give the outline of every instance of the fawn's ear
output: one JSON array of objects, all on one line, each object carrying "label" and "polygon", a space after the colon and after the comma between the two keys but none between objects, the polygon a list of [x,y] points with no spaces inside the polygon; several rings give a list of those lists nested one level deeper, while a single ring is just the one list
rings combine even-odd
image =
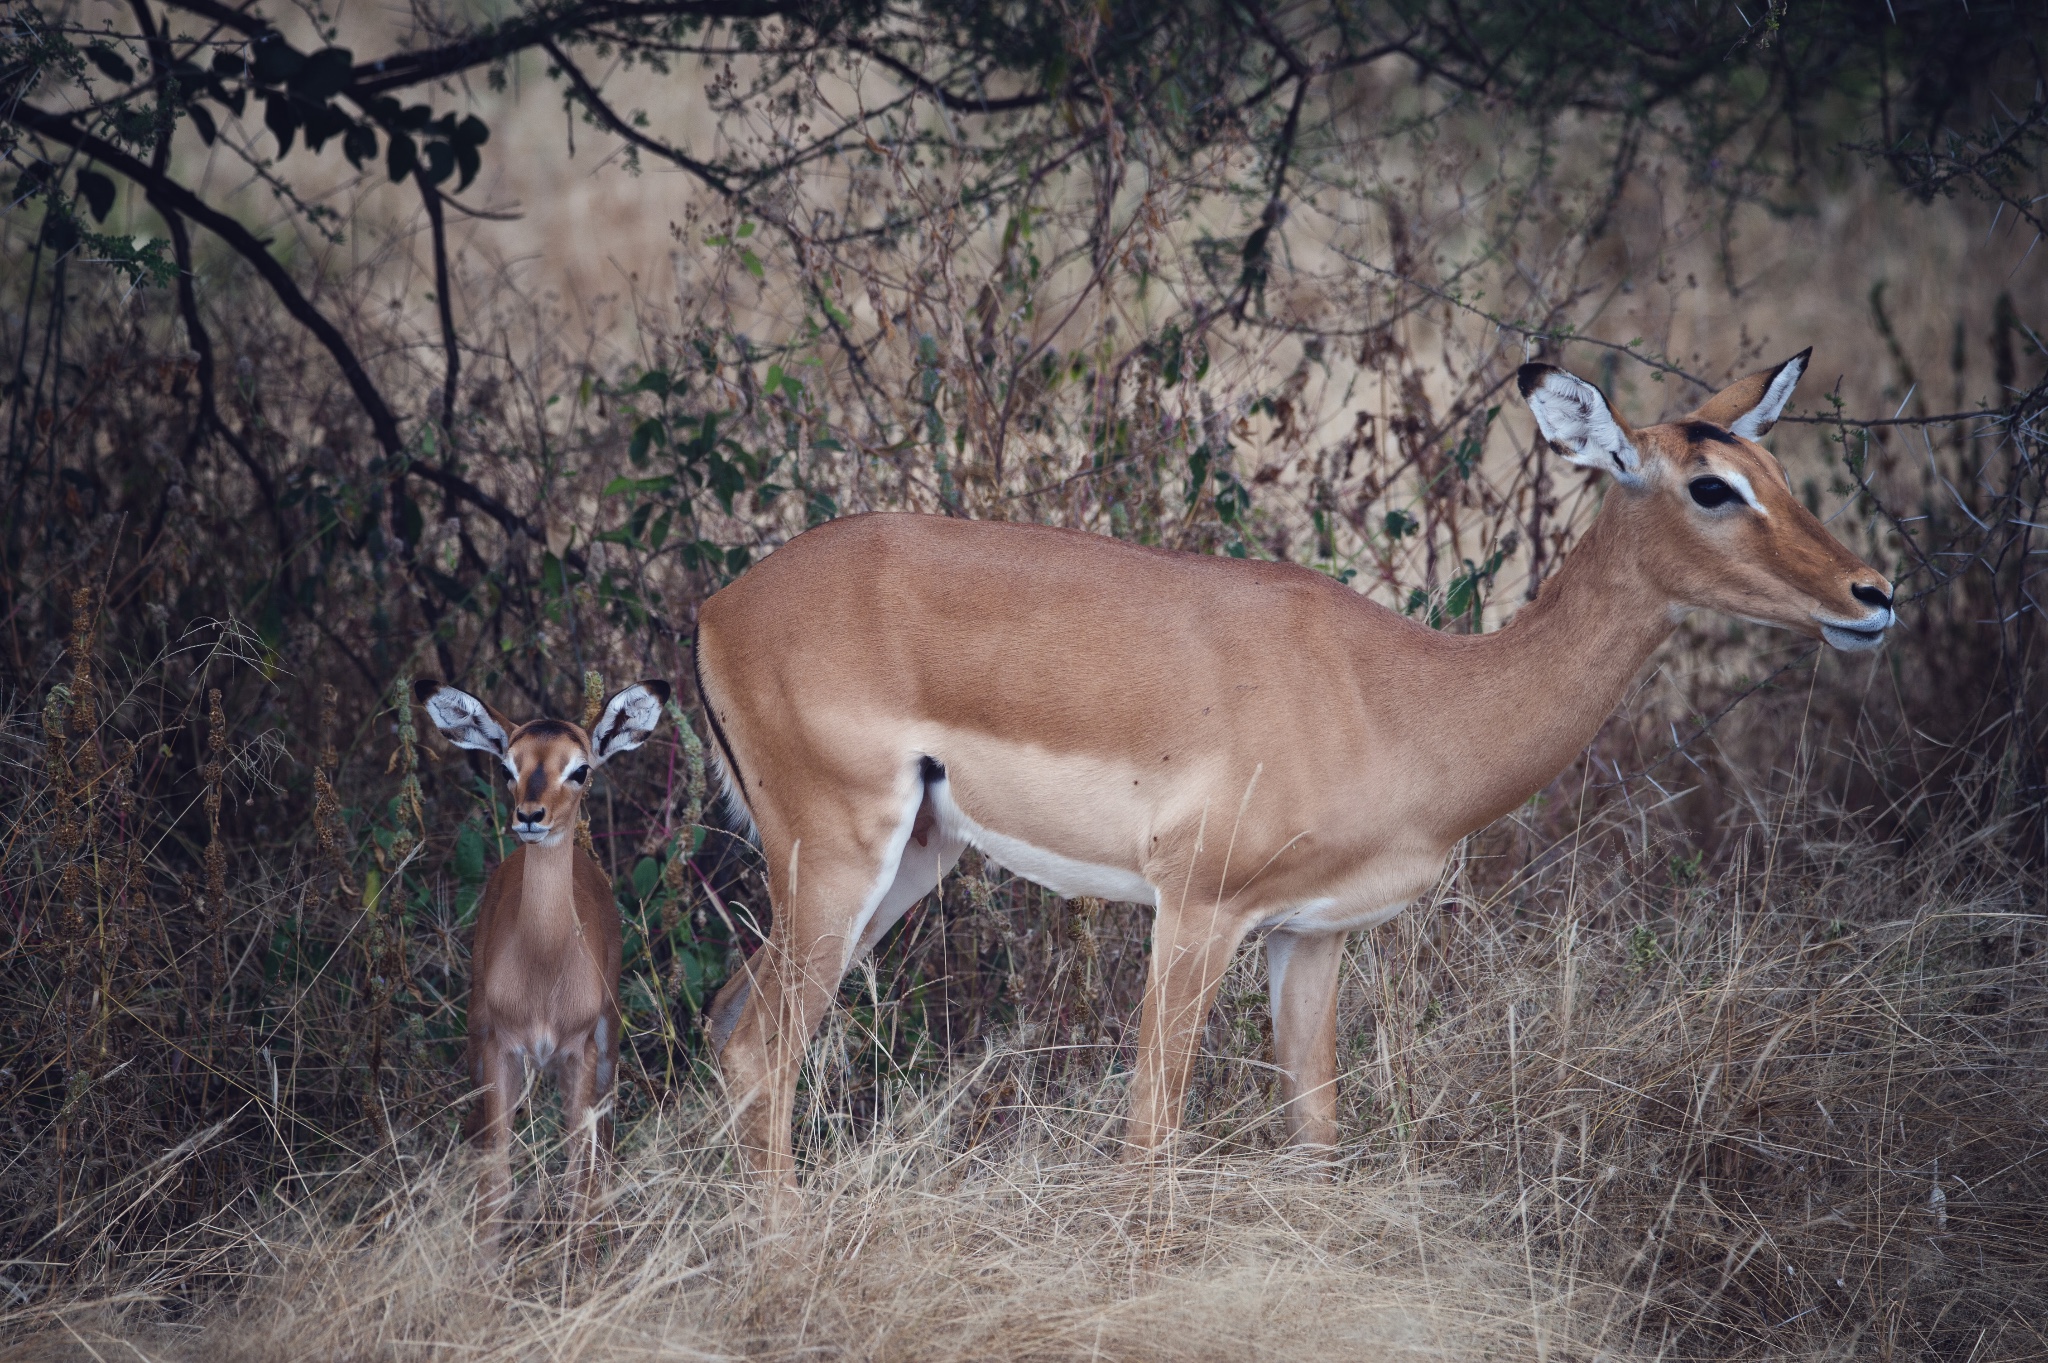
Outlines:
[{"label": "fawn's ear", "polygon": [[593,761],[601,763],[619,753],[639,747],[649,738],[660,722],[663,707],[672,692],[669,684],[661,680],[645,680],[625,688],[609,698],[592,733]]},{"label": "fawn's ear", "polygon": [[431,678],[421,678],[414,682],[414,695],[436,728],[456,746],[490,753],[509,766],[508,746],[511,727],[498,712],[476,697]]},{"label": "fawn's ear", "polygon": [[1531,363],[1522,365],[1517,374],[1518,387],[1528,402],[1542,435],[1571,463],[1612,473],[1622,483],[1633,486],[1641,481],[1642,458],[1627,428],[1614,416],[1604,395],[1595,385],[1548,364]]},{"label": "fawn's ear", "polygon": [[1779,418],[1809,363],[1812,347],[1803,351],[1774,367],[1755,373],[1735,382],[1709,398],[1688,416],[1692,419],[1710,421],[1743,438],[1757,441],[1771,429]]}]

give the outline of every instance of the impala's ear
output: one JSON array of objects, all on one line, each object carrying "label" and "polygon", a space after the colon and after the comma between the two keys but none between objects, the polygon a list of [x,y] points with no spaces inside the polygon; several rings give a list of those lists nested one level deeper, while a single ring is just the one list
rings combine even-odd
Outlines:
[{"label": "impala's ear", "polygon": [[612,696],[606,703],[592,735],[593,760],[600,764],[617,754],[641,746],[659,724],[663,707],[672,692],[667,682],[660,680],[645,680],[623,689]]},{"label": "impala's ear", "polygon": [[476,697],[431,678],[420,678],[414,682],[414,695],[438,730],[456,746],[490,753],[509,766],[508,752],[510,725],[492,708]]},{"label": "impala's ear", "polygon": [[1521,366],[1517,376],[1519,389],[1528,402],[1543,436],[1571,462],[1611,473],[1626,485],[1640,481],[1642,458],[1627,428],[1614,416],[1602,392],[1595,386],[1550,364],[1532,363]]},{"label": "impala's ear", "polygon": [[1774,367],[1747,376],[1710,397],[1689,415],[1688,419],[1703,420],[1722,426],[1737,436],[1752,440],[1761,439],[1776,423],[1809,363],[1811,352],[1809,348]]}]

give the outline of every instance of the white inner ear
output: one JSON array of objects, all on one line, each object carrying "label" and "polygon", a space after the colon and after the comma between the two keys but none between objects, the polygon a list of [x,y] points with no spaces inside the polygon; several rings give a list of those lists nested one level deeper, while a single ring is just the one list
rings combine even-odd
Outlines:
[{"label": "white inner ear", "polygon": [[1805,358],[1795,357],[1782,366],[1758,404],[1729,426],[1731,432],[1745,439],[1756,440],[1769,431],[1776,422],[1787,404],[1803,373],[1806,363]]},{"label": "white inner ear", "polygon": [[428,717],[442,734],[458,747],[489,752],[507,760],[508,735],[477,698],[454,688],[443,686],[424,703]]},{"label": "white inner ear", "polygon": [[661,702],[643,686],[635,685],[620,692],[608,703],[596,727],[593,748],[593,762],[600,764],[615,754],[641,746],[659,724],[662,712]]},{"label": "white inner ear", "polygon": [[1597,387],[1562,371],[1553,371],[1529,394],[1527,399],[1543,436],[1561,449],[1568,460],[1582,466],[1604,469],[1625,483],[1635,483],[1640,475],[1641,457],[1613,417]]}]

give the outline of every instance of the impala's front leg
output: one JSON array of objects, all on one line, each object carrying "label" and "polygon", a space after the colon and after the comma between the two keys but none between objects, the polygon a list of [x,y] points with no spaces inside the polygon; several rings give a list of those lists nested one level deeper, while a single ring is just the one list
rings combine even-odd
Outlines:
[{"label": "impala's front leg", "polygon": [[1346,933],[1301,934],[1273,932],[1265,942],[1276,1066],[1282,1071],[1283,1109],[1291,1145],[1314,1148],[1333,1147],[1337,1139],[1336,1100],[1337,999]]},{"label": "impala's front leg", "polygon": [[488,1257],[498,1257],[511,1194],[509,1149],[513,1114],[523,1094],[525,1073],[522,1059],[505,1043],[488,1034],[471,1038],[472,1080],[481,1089],[472,1129],[474,1140],[484,1154],[479,1193],[479,1242]]},{"label": "impala's front leg", "polygon": [[1127,1162],[1144,1161],[1168,1142],[1180,1127],[1191,1069],[1199,1050],[1203,1026],[1217,988],[1246,930],[1234,917],[1204,904],[1198,907],[1160,910],[1156,918],[1152,953],[1141,1022],[1138,1064],[1133,1078],[1124,1157]]}]

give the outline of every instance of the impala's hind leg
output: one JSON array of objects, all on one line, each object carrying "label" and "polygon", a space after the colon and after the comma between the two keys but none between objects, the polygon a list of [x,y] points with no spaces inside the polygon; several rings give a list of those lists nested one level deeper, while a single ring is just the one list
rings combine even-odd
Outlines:
[{"label": "impala's hind leg", "polygon": [[804,1053],[839,984],[895,882],[924,792],[912,776],[866,800],[838,798],[798,819],[760,818],[773,913],[769,940],[748,964],[743,984],[729,985],[712,1006],[714,1041],[724,1014],[732,1015],[719,1056],[738,1142],[751,1169],[777,1194],[795,1189],[791,1127],[796,1083]]},{"label": "impala's hind leg", "polygon": [[1295,934],[1275,931],[1265,943],[1276,1067],[1282,1072],[1283,1109],[1291,1145],[1313,1148],[1333,1148],[1337,1137],[1337,999],[1346,933]]}]

